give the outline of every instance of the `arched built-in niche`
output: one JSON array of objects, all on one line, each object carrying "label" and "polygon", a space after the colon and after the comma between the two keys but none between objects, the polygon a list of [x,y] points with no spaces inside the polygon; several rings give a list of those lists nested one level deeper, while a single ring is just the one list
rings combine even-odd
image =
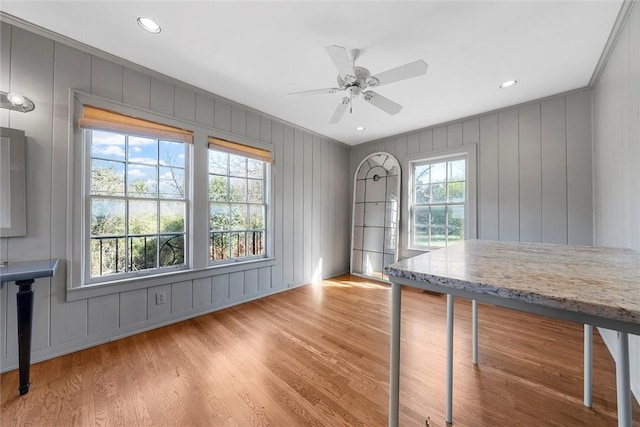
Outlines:
[{"label": "arched built-in niche", "polygon": [[352,274],[386,280],[387,278],[383,271],[384,266],[397,261],[399,208],[400,204],[400,178],[401,172],[399,163],[391,154],[379,152],[370,155],[360,163],[355,175],[353,211],[351,269]]}]

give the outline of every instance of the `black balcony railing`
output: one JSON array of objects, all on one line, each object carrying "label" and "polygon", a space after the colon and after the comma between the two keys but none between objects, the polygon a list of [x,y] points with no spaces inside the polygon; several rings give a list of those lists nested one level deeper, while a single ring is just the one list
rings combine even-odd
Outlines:
[{"label": "black balcony railing", "polygon": [[210,260],[219,260],[233,258],[238,258],[257,255],[264,254],[264,230],[250,230],[246,231],[216,232],[210,232]]},{"label": "black balcony railing", "polygon": [[[149,236],[141,235],[125,237],[121,236],[104,236],[91,238],[91,276],[93,277],[133,271],[137,271],[183,264],[185,259],[184,248],[184,234]],[[160,244],[158,249],[158,240]]]}]

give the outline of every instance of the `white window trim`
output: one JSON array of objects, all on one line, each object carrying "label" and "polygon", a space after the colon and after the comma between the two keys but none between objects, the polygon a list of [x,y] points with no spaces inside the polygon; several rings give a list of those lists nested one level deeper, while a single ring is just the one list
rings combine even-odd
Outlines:
[{"label": "white window trim", "polygon": [[466,190],[465,215],[465,240],[477,238],[477,144],[465,145],[458,147],[407,156],[405,165],[408,176],[404,215],[405,220],[403,224],[405,231],[406,256],[412,256],[420,253],[427,252],[438,248],[414,247],[412,238],[413,228],[413,210],[414,164],[429,162],[445,161],[451,159],[465,157],[467,162],[465,192]]}]

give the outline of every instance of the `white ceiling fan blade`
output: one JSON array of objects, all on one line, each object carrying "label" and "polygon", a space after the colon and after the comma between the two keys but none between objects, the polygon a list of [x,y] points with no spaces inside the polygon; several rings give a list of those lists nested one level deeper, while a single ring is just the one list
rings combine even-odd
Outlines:
[{"label": "white ceiling fan blade", "polygon": [[330,58],[334,64],[340,76],[355,75],[352,64],[350,60],[347,52],[345,48],[343,47],[332,45],[325,48]]},{"label": "white ceiling fan blade", "polygon": [[395,115],[401,111],[403,107],[387,98],[375,92],[371,91],[363,92],[363,99],[371,104],[384,111],[391,115]]},{"label": "white ceiling fan blade", "polygon": [[327,88],[312,90],[303,91],[291,93],[286,94],[289,96],[306,95],[313,95],[332,94],[342,90],[344,90],[336,87],[332,87],[334,88]]},{"label": "white ceiling fan blade", "polygon": [[423,60],[419,60],[394,68],[373,76],[378,81],[378,85],[381,85],[415,77],[426,73],[428,66]]},{"label": "white ceiling fan blade", "polygon": [[328,123],[331,124],[335,124],[339,122],[344,114],[349,104],[349,99],[348,97],[344,97],[340,102],[337,107]]}]

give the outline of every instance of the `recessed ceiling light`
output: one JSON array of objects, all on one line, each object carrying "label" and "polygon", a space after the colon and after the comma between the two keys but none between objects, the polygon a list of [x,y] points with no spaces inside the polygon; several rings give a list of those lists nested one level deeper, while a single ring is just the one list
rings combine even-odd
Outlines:
[{"label": "recessed ceiling light", "polygon": [[145,30],[151,33],[152,33],[156,34],[161,32],[161,29],[159,25],[151,19],[146,17],[138,17],[137,20],[138,25]]},{"label": "recessed ceiling light", "polygon": [[365,129],[365,127],[363,126],[357,126],[355,129],[358,131],[364,131]]},{"label": "recessed ceiling light", "polygon": [[502,89],[505,89],[510,88],[516,85],[519,82],[516,80],[511,80],[503,82],[499,87]]}]

